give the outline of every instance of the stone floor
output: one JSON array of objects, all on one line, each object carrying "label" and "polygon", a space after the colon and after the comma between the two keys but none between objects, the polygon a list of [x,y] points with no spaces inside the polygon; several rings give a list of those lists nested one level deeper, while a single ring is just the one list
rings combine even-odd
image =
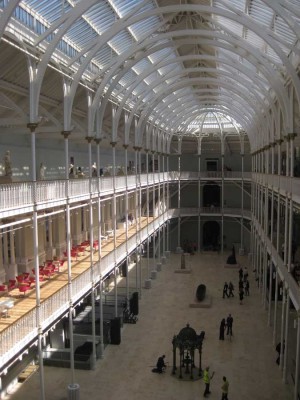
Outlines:
[{"label": "stone floor", "polygon": [[[238,270],[231,268],[223,268],[227,255],[222,256],[215,253],[204,253],[190,256],[191,273],[175,273],[180,267],[180,255],[172,253],[167,263],[152,282],[151,289],[142,289],[138,324],[126,324],[122,330],[122,341],[120,345],[111,345],[106,348],[104,358],[98,361],[94,371],[75,371],[75,380],[80,386],[80,400],[106,399],[115,400],[194,400],[203,398],[204,385],[202,380],[180,380],[171,375],[172,355],[172,339],[188,322],[199,334],[203,329],[206,333],[203,348],[203,367],[208,365],[215,374],[211,384],[211,400],[221,400],[221,390],[222,378],[225,374],[229,381],[229,399],[258,400],[293,400],[291,376],[288,376],[288,384],[283,384],[281,371],[275,362],[277,354],[272,343],[272,329],[267,326],[267,313],[262,309],[260,293],[256,286],[251,266],[248,266],[250,282],[250,296],[245,298],[243,306],[239,304],[237,293],[234,298],[222,299],[222,291],[224,280],[232,281],[237,289],[238,283]],[[67,387],[71,380],[71,372],[66,369],[46,367],[45,372],[45,388],[47,400],[63,400],[68,398]],[[39,383],[39,375],[35,374],[5,398],[13,400],[40,400]],[[226,317],[230,312],[234,319],[232,340],[219,341],[219,326],[221,319]],[[195,302],[196,287],[203,282],[207,287],[207,294],[212,304],[205,308],[191,307]],[[151,370],[162,353],[166,355],[169,366],[164,374],[153,374]],[[130,285],[133,290],[136,274],[134,270],[130,273]],[[143,260],[142,282],[146,279],[147,262]],[[243,265],[247,264],[247,257],[239,257],[238,261]]]}]

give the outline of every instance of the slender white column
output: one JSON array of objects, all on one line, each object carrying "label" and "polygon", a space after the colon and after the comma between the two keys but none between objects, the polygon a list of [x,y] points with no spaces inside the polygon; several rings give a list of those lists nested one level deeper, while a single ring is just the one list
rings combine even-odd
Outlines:
[{"label": "slender white column", "polygon": [[181,207],[181,156],[182,155],[178,154],[178,210],[179,214],[178,221],[178,229],[177,246],[179,250],[181,247],[181,211],[180,213]]},{"label": "slender white column", "polygon": [[222,148],[221,161],[222,165],[221,166],[222,174],[221,193],[221,239],[221,252],[223,255],[224,249],[224,244],[223,240],[224,232],[224,156],[223,145],[222,143]]},{"label": "slender white column", "polygon": [[150,243],[149,238],[149,194],[149,150],[147,149],[145,149],[146,157],[146,178],[147,182],[146,193],[146,203],[147,227],[147,279],[151,278],[150,277],[150,268],[149,251],[149,247]]},{"label": "slender white column", "polygon": [[71,383],[74,384],[75,382],[75,373],[74,350],[73,323],[72,315],[73,315],[72,276],[71,248],[71,230],[70,215],[69,192],[69,147],[68,138],[71,132],[67,131],[63,131],[65,151],[65,178],[66,186],[65,188],[67,201],[66,206],[66,233],[67,255],[68,281],[68,289],[69,311],[69,325],[70,347],[70,359],[71,379]]},{"label": "slender white column", "polygon": [[97,171],[98,183],[97,188],[98,192],[97,201],[97,214],[98,236],[98,276],[97,280],[99,280],[99,308],[100,330],[99,334],[100,338],[100,358],[103,358],[104,354],[104,329],[103,306],[103,283],[102,268],[102,264],[101,257],[102,253],[101,249],[102,245],[102,224],[101,201],[101,182],[100,171],[99,169],[101,164],[100,161],[100,145],[101,139],[95,137],[95,141],[97,146]]},{"label": "slender white column", "polygon": [[278,276],[277,267],[276,265],[275,278],[275,290],[274,303],[274,307],[273,326],[273,342],[274,346],[276,344],[277,332],[277,319],[278,301]]},{"label": "slender white column", "polygon": [[[201,154],[202,153],[198,154],[198,241],[197,246],[198,252],[200,252],[201,246]],[[223,238],[221,235],[221,248],[223,245]]]},{"label": "slender white column", "polygon": [[283,360],[283,374],[282,379],[283,377],[283,383],[287,383],[287,363],[288,349],[289,341],[288,343],[289,323],[289,314],[290,316],[289,309],[290,298],[289,295],[289,290],[287,287],[286,294],[286,301],[285,322],[284,341],[285,347],[284,345]]},{"label": "slender white column", "polygon": [[[152,199],[153,205],[152,203],[153,214],[153,218],[154,220],[156,216],[155,215],[155,161],[154,157],[155,153],[156,152],[152,151],[152,164],[153,182]],[[155,248],[155,241],[156,243],[155,237],[155,233],[154,233],[152,238],[153,242],[153,270],[157,269],[156,268],[156,266],[155,253],[156,253]]]},{"label": "slender white column", "polygon": [[[167,227],[167,251],[170,251],[170,240],[169,233],[170,235],[169,229],[170,225],[170,221],[168,218]],[[167,187],[167,211],[169,210],[170,206],[170,201],[169,184],[169,180],[168,178]],[[169,154],[167,154],[167,174],[169,177]]]},{"label": "slender white column", "polygon": [[[86,138],[88,146],[88,152],[89,174],[89,230],[90,252],[90,269],[91,291],[92,315],[92,369],[94,370],[96,366],[96,332],[95,301],[95,288],[94,265],[94,224],[92,192],[93,192],[92,181],[92,142],[93,138],[89,136]],[[100,244],[98,242],[98,247]]]},{"label": "slender white column", "polygon": [[112,153],[113,169],[112,168],[113,176],[113,192],[112,205],[113,229],[113,233],[114,251],[113,249],[114,257],[114,269],[113,267],[114,275],[114,305],[115,303],[114,314],[116,318],[118,315],[118,298],[117,277],[117,264],[116,257],[117,257],[116,253],[117,249],[116,232],[117,225],[116,220],[117,216],[116,203],[116,178],[115,180],[116,172],[116,163],[115,150],[116,142],[111,142],[112,149]]},{"label": "slender white column", "polygon": [[129,289],[129,285],[128,268],[129,264],[128,243],[128,226],[129,222],[128,213],[128,184],[128,145],[124,143],[123,148],[124,146],[125,156],[125,184],[126,188],[125,197],[125,219],[126,239],[126,302],[128,306],[129,304],[129,300],[130,296]]},{"label": "slender white column", "polygon": [[241,156],[241,171],[242,175],[241,192],[241,229],[240,233],[241,237],[241,253],[244,254],[244,154],[242,151]]},{"label": "slender white column", "polygon": [[284,345],[283,347],[284,340],[285,322],[285,318],[286,300],[286,292],[285,283],[283,280],[282,293],[282,303],[281,322],[280,341],[282,345],[281,344],[280,361],[280,369],[283,370],[283,366],[284,362],[283,358],[284,354],[283,351]]},{"label": "slender white column", "polygon": [[293,400],[298,400],[299,380],[299,374],[300,354],[300,315],[298,310],[297,315],[297,331],[296,348],[296,352],[295,361],[296,359],[295,373],[294,380],[295,378],[294,394]]},{"label": "slender white column", "polygon": [[41,319],[41,313],[40,306],[41,302],[40,293],[39,270],[38,240],[38,229],[37,208],[37,204],[36,193],[37,189],[36,160],[36,135],[35,131],[37,127],[37,123],[29,123],[27,126],[31,133],[31,152],[32,162],[31,175],[33,183],[33,202],[34,206],[33,215],[33,234],[34,256],[34,264],[36,284],[36,290],[35,288],[36,296],[36,321],[38,329],[38,355],[40,371],[39,372],[40,392],[41,400],[45,400],[45,388],[44,375],[43,356],[42,352],[43,348],[43,333]]}]

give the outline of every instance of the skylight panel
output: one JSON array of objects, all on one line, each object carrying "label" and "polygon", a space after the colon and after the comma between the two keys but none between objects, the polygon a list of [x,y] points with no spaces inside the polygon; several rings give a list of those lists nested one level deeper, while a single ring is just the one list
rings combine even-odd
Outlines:
[{"label": "skylight panel", "polygon": [[271,28],[272,22],[274,18],[274,13],[272,9],[268,7],[265,3],[260,0],[254,0],[256,1],[251,1],[249,7],[249,15],[258,23],[264,25],[269,28]]},{"label": "skylight panel", "polygon": [[[246,0],[230,0],[230,5],[239,11],[244,12],[246,5],[245,7]],[[226,5],[225,4],[224,6],[222,1],[216,1],[214,2],[216,6],[225,9],[227,9]]]},{"label": "skylight panel", "polygon": [[219,24],[234,34],[239,35],[237,36],[242,36],[243,31],[243,27],[241,24],[227,18],[222,17],[218,17],[217,19]]},{"label": "skylight panel", "polygon": [[291,47],[294,45],[297,39],[295,34],[289,27],[286,23],[281,17],[277,16],[276,19],[276,21],[274,27],[274,31],[279,37],[283,39],[288,43],[289,43]]},{"label": "skylight panel", "polygon": [[248,42],[256,48],[257,48],[262,51],[264,51],[265,43],[265,42],[261,37],[257,35],[253,32],[249,30],[247,30],[246,37],[247,42]]},{"label": "skylight panel", "polygon": [[115,50],[117,54],[121,54],[127,50],[132,46],[132,39],[128,33],[127,31],[121,31],[116,35],[109,41],[109,45]]},{"label": "skylight panel", "polygon": [[158,17],[154,16],[153,16],[136,23],[130,26],[130,29],[136,38],[138,40],[139,40],[146,37],[151,34],[152,35],[154,28],[158,25],[160,21]]},{"label": "skylight panel", "polygon": [[101,34],[109,29],[117,19],[115,14],[112,10],[110,6],[104,1],[100,1],[95,5],[87,10],[84,15],[84,18],[93,26],[95,30],[97,30],[99,34]]}]

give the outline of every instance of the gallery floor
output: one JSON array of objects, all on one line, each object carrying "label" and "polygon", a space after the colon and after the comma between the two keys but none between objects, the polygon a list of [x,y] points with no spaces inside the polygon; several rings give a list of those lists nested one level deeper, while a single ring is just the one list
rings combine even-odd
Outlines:
[{"label": "gallery floor", "polygon": [[[277,356],[272,339],[272,328],[267,326],[267,312],[262,309],[261,294],[257,287],[251,267],[249,264],[250,296],[244,299],[243,305],[239,304],[237,292],[234,298],[222,299],[222,290],[224,281],[232,281],[237,289],[238,283],[238,270],[231,268],[223,268],[228,254],[205,253],[189,256],[191,273],[178,273],[180,266],[180,255],[172,253],[168,262],[157,275],[157,279],[152,281],[151,289],[143,288],[139,304],[140,312],[137,324],[125,324],[122,330],[122,341],[120,345],[110,345],[105,350],[104,358],[97,361],[96,369],[92,371],[75,371],[75,380],[80,386],[80,400],[106,399],[115,400],[194,400],[203,398],[204,385],[202,380],[178,379],[171,374],[172,356],[172,339],[187,323],[199,333],[204,330],[206,334],[203,344],[202,367],[209,366],[215,374],[211,384],[210,400],[221,400],[222,376],[226,375],[229,381],[229,399],[244,400],[291,400],[293,396],[292,378],[288,375],[288,384],[282,384],[282,374],[275,361]],[[71,378],[70,370],[50,367],[45,367],[45,388],[47,400],[63,400],[68,398],[67,388]],[[18,400],[25,399],[36,400],[40,399],[38,374],[34,374],[28,380],[16,387],[5,399]],[[229,312],[234,317],[232,342],[226,336],[224,341],[219,341],[219,325],[222,318],[226,318]],[[203,282],[207,287],[207,299],[212,301],[208,308],[190,307],[196,303],[195,297],[196,287]],[[166,355],[169,366],[164,374],[153,374],[151,370],[162,353]],[[130,274],[130,283],[131,291],[135,291],[136,272],[132,270]],[[143,258],[142,282],[146,281],[147,263]],[[238,262],[246,266],[248,262],[247,257],[238,257]],[[124,287],[125,283],[121,281],[119,285]]]}]

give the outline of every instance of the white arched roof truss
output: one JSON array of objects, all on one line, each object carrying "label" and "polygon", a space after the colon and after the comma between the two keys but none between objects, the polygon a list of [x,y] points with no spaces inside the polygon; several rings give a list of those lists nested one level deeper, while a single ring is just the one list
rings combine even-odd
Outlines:
[{"label": "white arched roof truss", "polygon": [[[234,18],[231,14],[224,10],[213,7],[199,6],[184,5],[180,6],[178,5],[176,6],[172,6],[160,8],[156,10],[151,10],[150,13],[154,13],[156,15],[162,13],[166,13],[175,11],[176,12],[180,11],[182,7],[184,11],[185,10],[194,10],[197,12],[202,11],[200,12],[218,14],[224,16],[227,18],[235,20],[238,16],[239,20],[238,22],[252,30],[259,36],[264,37],[257,32],[261,32],[261,27],[254,23],[254,21],[247,17],[242,17],[238,15]],[[283,62],[286,67],[289,71],[288,71],[295,86],[295,90],[298,97],[299,95],[299,86],[295,85],[295,70],[289,70],[290,66],[290,63]],[[274,43],[272,45],[272,39],[267,38],[266,42],[275,50]],[[272,4],[269,2],[266,3],[272,8]],[[149,11],[141,14],[149,15]],[[251,22],[251,26],[247,26],[248,22]],[[285,61],[289,61],[285,57]],[[78,6],[76,6],[76,7],[78,12]],[[293,26],[295,30],[295,23]],[[140,18],[141,16],[137,16]],[[120,23],[120,21],[117,22]]]},{"label": "white arched roof truss", "polygon": [[[274,75],[274,71],[263,57],[258,52],[253,50],[249,45],[244,50],[256,57],[257,59],[256,68],[261,69],[263,65],[268,72],[267,77],[275,91],[282,108],[284,121],[287,119],[288,111],[287,107],[288,101],[287,92],[285,87],[281,82],[281,77],[278,76],[278,80]],[[98,89],[97,92],[99,99],[103,93],[106,86],[109,81],[114,78],[116,72],[127,58],[131,59],[136,50],[130,49],[126,55],[122,54],[119,59],[119,63],[115,67],[113,71],[107,74]],[[220,42],[216,42],[212,40],[206,40],[202,39],[201,43],[205,45],[213,45],[216,47],[220,47],[233,52],[243,57],[245,54],[238,50],[244,46],[239,46],[239,42],[235,39],[232,47]],[[125,72],[128,72],[132,65],[139,61],[150,54],[160,50],[165,47],[169,47],[167,44],[159,45],[143,53],[142,50],[145,45],[145,42],[139,45],[136,51],[141,52],[137,58],[129,62]],[[117,85],[118,83],[117,78],[112,86],[110,86],[109,92],[102,102],[102,107],[109,101],[109,96]],[[181,37],[188,31],[178,31],[178,36]],[[155,43],[157,39],[149,39],[150,43]],[[195,36],[197,33],[201,36],[200,31],[193,31]],[[193,41],[189,40],[184,41],[184,43],[193,43],[194,39]],[[227,40],[229,36],[226,36],[222,39]],[[94,101],[98,101],[96,95]],[[93,105],[97,107],[97,102]],[[135,112],[137,112],[137,108],[136,106]],[[194,43],[197,43],[196,39]],[[102,93],[98,93],[101,91],[102,89]]]},{"label": "white arched roof truss", "polygon": [[[225,108],[229,101],[233,101],[231,100],[235,97],[239,104],[244,104],[244,106],[248,106],[248,104],[243,102],[245,101],[234,93],[233,92],[231,98],[227,93],[223,93],[225,94],[220,95],[216,101],[215,97],[204,94],[203,96],[199,96],[197,100],[202,100],[200,104],[195,105],[189,102],[188,103],[184,103],[184,107],[180,106],[181,110],[178,114],[177,112],[177,117],[174,118],[174,116],[170,111],[170,115],[165,116],[165,118],[172,118],[173,122],[168,125],[173,129],[179,129],[180,125],[178,121],[182,120],[182,118],[185,114],[187,109],[190,111],[198,110],[199,113],[201,113],[202,109],[199,110],[199,105],[203,104],[204,106],[209,102],[210,98],[214,100],[214,104],[224,105],[223,113],[227,112],[231,112],[227,109],[229,107]],[[230,108],[234,108],[237,112],[238,118],[235,117],[237,121],[241,120],[240,124],[243,126],[245,122],[245,119],[242,119],[240,110],[234,104],[230,104]],[[244,114],[248,115],[247,128],[250,129],[250,122],[253,121],[253,115],[248,108],[245,107],[247,111],[243,111]],[[199,89],[194,91],[195,94],[201,93],[205,93],[206,89]],[[218,89],[214,89],[218,93],[222,92]],[[191,121],[187,118],[186,120],[190,125]],[[224,101],[222,102],[222,98]]]},{"label": "white arched roof truss", "polygon": [[176,83],[169,86],[167,91],[159,91],[156,95],[152,100],[142,112],[139,122],[139,128],[142,133],[144,126],[145,120],[150,116],[152,111],[156,108],[159,103],[169,95],[168,90],[169,91],[173,92],[177,90],[185,85],[189,82],[191,84],[216,84],[214,85],[225,87],[231,91],[236,92],[243,98],[244,98],[251,107],[259,113],[256,102],[260,103],[262,100],[253,94],[253,102],[252,99],[252,94],[248,94],[246,98],[245,94],[235,87],[234,83],[229,85],[229,83],[216,78],[205,78],[201,77],[203,78],[186,79]]},{"label": "white arched roof truss", "polygon": [[[205,116],[208,112],[208,111],[212,112],[216,111],[225,115],[226,114],[237,120],[241,120],[241,126],[245,126],[246,127],[248,132],[251,132],[251,128],[249,120],[251,121],[251,117],[247,117],[245,114],[241,116],[240,114],[240,110],[235,107],[231,107],[229,112],[226,106],[227,102],[221,103],[223,102],[219,101],[219,104],[197,111],[199,115],[204,114]],[[183,129],[187,129],[186,125],[189,125],[194,119],[193,115],[190,115],[192,116],[186,118],[185,122],[182,124],[185,126],[181,127],[182,126],[178,125],[178,130],[183,133],[189,134],[189,132],[188,131],[184,132]],[[203,122],[199,130],[200,133],[206,133],[204,132],[203,131]],[[189,115],[193,113],[194,111],[189,112]],[[203,100],[202,104],[205,104],[205,100]]]},{"label": "white arched roof truss", "polygon": [[[237,70],[244,75],[244,74],[251,79],[256,82],[262,92],[269,103],[270,108],[274,107],[273,100],[268,92],[263,85],[264,81],[259,75],[255,74],[248,68],[243,68],[238,64],[233,62],[233,60],[227,60],[224,58],[220,58],[212,56],[192,55],[179,57],[171,60],[164,60],[156,65],[147,70],[142,74],[138,78],[135,82],[124,88],[115,94],[117,95],[123,91],[125,92],[122,101],[121,101],[117,111],[116,116],[118,122],[121,115],[122,110],[134,89],[138,86],[141,81],[153,73],[158,69],[165,66],[175,63],[194,60],[196,61],[201,60],[212,60],[216,62],[221,62],[228,65]],[[161,76],[160,80],[163,81],[171,77],[167,74]],[[208,71],[208,69],[199,67],[199,72]],[[182,70],[182,75],[184,72]]]},{"label": "white arched roof truss", "polygon": [[[155,15],[159,15],[163,13],[183,11],[187,9],[190,11],[212,13],[224,16],[230,19],[237,20],[237,22],[241,23],[241,20],[249,29],[254,31],[259,36],[263,37],[262,35],[262,31],[258,25],[256,24],[253,25],[253,21],[249,18],[242,17],[234,15],[233,13],[229,13],[224,10],[212,7],[188,5],[181,6],[177,5],[177,6],[162,7],[158,9],[148,11],[132,18],[128,18],[127,22],[129,27],[133,23],[138,22],[142,19]],[[288,65],[286,65],[294,84],[295,86],[295,74],[292,68]],[[74,77],[75,81],[81,77],[86,67],[82,69],[82,73],[77,73],[77,78]],[[89,54],[89,57],[86,57],[87,65],[90,61],[90,57],[92,58],[95,53],[90,52],[94,54]],[[269,46],[273,48],[274,43],[273,43],[271,38],[271,43],[268,42]],[[296,86],[295,89],[298,96],[299,94],[299,87]],[[118,26],[121,26],[121,21],[118,21]],[[113,32],[114,35],[120,31],[118,30],[117,32]],[[98,48],[94,51],[97,52]],[[105,36],[106,32],[105,34],[100,37]],[[120,28],[121,30],[124,28]]]}]

